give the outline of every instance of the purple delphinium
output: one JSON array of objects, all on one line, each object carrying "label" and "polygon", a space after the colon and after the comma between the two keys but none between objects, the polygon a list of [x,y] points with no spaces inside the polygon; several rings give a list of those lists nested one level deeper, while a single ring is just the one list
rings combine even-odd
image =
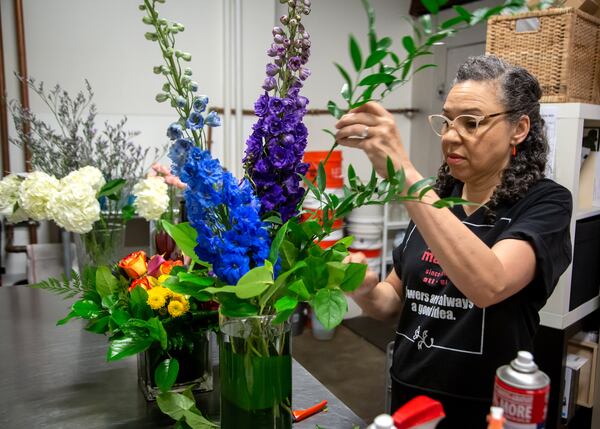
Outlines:
[{"label": "purple delphinium", "polygon": [[265,91],[255,102],[255,112],[259,119],[253,126],[253,131],[246,143],[244,162],[245,169],[256,189],[256,194],[261,200],[262,214],[272,211],[278,211],[284,222],[298,214],[297,207],[305,191],[300,185],[301,180],[298,175],[307,173],[308,165],[302,162],[308,134],[303,119],[307,109],[308,99],[298,94],[304,82],[310,75],[310,70],[304,67],[310,55],[310,36],[300,21],[302,16],[310,13],[310,0],[295,0],[288,3],[288,15],[284,15],[280,20],[284,27],[275,27],[272,32],[274,40],[266,54],[273,60],[266,67],[266,76],[262,87]]}]

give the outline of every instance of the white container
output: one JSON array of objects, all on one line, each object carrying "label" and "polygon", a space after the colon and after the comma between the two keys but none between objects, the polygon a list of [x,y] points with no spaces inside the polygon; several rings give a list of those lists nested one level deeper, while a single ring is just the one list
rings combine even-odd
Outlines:
[{"label": "white container", "polygon": [[383,205],[366,205],[352,210],[347,217],[348,222],[375,224],[383,224]]},{"label": "white container", "polygon": [[[321,202],[315,198],[313,194],[309,190],[303,203],[303,207],[309,209],[321,209]],[[344,196],[343,189],[335,188],[326,188],[324,192],[329,194],[333,194],[341,198]]]},{"label": "white container", "polygon": [[348,234],[354,236],[352,247],[356,249],[376,249],[382,247],[382,237],[383,229],[382,224],[375,224],[368,222],[356,222],[349,219],[347,225],[347,230]]},{"label": "white container", "polygon": [[327,341],[332,339],[335,333],[335,329],[328,330],[324,328],[320,321],[318,320],[314,311],[311,311],[312,334],[315,339],[323,341]]}]

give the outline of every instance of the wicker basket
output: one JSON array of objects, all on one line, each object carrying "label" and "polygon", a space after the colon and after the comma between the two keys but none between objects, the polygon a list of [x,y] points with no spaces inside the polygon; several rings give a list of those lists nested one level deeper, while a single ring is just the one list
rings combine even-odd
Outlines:
[{"label": "wicker basket", "polygon": [[[488,20],[486,52],[498,56],[515,65],[522,66],[538,78],[543,91],[542,102],[579,102],[600,104],[600,19],[572,8],[562,8],[530,12],[509,16],[497,16]],[[527,29],[527,24],[533,24],[535,29]]]}]

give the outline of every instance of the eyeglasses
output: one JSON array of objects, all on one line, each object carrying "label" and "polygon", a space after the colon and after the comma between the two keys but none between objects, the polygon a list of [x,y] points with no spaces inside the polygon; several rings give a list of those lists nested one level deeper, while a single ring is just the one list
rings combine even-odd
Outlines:
[{"label": "eyeglasses", "polygon": [[476,134],[479,126],[484,120],[501,115],[513,113],[514,109],[509,111],[502,112],[486,115],[471,115],[467,114],[458,116],[452,120],[443,115],[431,115],[427,117],[434,132],[440,137],[449,131],[450,127],[454,127],[457,132],[462,136],[472,136]]}]

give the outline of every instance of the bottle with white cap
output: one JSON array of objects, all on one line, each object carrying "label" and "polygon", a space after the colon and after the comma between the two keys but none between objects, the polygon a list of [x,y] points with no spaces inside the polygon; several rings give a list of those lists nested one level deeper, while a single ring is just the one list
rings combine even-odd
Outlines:
[{"label": "bottle with white cap", "polygon": [[488,422],[488,429],[504,429],[504,425],[505,419],[503,416],[503,409],[499,407],[492,406],[490,409],[490,413],[487,418]]},{"label": "bottle with white cap", "polygon": [[366,429],[396,429],[392,416],[391,416],[387,414],[381,414],[375,418],[373,424],[369,425]]},{"label": "bottle with white cap", "polygon": [[532,354],[526,351],[519,351],[516,358],[508,365],[501,366],[496,373],[493,398],[493,405],[503,409],[505,420],[504,429],[526,429],[543,428],[546,420],[547,409],[550,386],[550,379],[546,374],[539,370],[533,359]]}]

